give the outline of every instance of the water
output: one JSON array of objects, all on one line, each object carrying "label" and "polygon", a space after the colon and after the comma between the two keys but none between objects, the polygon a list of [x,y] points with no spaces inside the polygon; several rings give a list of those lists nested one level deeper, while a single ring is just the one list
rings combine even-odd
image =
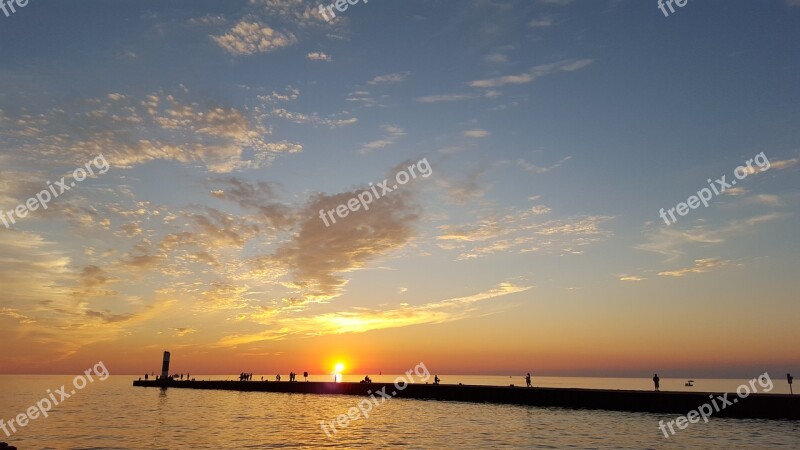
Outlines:
[{"label": "water", "polygon": [[[96,381],[55,408],[47,418],[40,417],[8,439],[0,430],[0,439],[24,449],[169,449],[354,448],[532,448],[624,448],[629,449],[730,448],[800,448],[800,422],[720,419],[714,418],[706,425],[700,421],[666,440],[657,427],[659,419],[675,418],[651,414],[393,399],[375,408],[369,417],[353,421],[347,427],[329,437],[320,427],[320,422],[332,420],[358,404],[360,397],[211,391],[173,389],[133,388],[131,376],[113,376],[105,381]],[[8,421],[63,384],[69,386],[73,377],[57,376],[0,376],[0,418]],[[618,388],[649,388],[648,383],[631,379],[533,378],[536,385]],[[507,385],[522,378],[450,376],[441,376],[446,383]],[[739,386],[740,380],[698,380],[695,386]],[[663,387],[682,388],[683,380],[662,380]],[[374,381],[391,381],[395,376],[372,376]],[[197,379],[222,379],[234,377],[201,377]],[[778,380],[772,392],[780,392]]]}]

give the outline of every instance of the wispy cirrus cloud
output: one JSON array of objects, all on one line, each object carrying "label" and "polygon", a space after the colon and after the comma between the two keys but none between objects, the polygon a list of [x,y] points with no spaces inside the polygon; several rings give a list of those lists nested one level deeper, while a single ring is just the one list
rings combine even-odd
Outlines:
[{"label": "wispy cirrus cloud", "polygon": [[532,286],[521,286],[510,283],[502,283],[495,288],[469,296],[453,298],[416,305],[405,305],[395,309],[381,310],[365,308],[323,314],[307,317],[295,317],[264,321],[264,325],[270,325],[271,329],[257,333],[230,335],[223,338],[217,343],[218,346],[231,347],[269,340],[279,340],[294,336],[304,337],[351,333],[362,333],[370,331],[426,324],[438,324],[460,320],[480,314],[486,314],[476,309],[479,304],[501,297],[531,290]]},{"label": "wispy cirrus cloud", "polygon": [[549,166],[537,166],[524,160],[520,159],[516,163],[526,171],[533,172],[539,174],[543,174],[560,167],[564,164],[572,159],[570,155]]},{"label": "wispy cirrus cloud", "polygon": [[717,258],[709,258],[707,259],[701,259],[695,260],[694,266],[690,267],[682,268],[670,271],[665,271],[657,273],[659,276],[674,277],[682,277],[691,274],[705,273],[726,265],[730,263],[730,261],[724,260]]},{"label": "wispy cirrus cloud", "polygon": [[579,60],[565,60],[554,63],[539,65],[532,68],[527,72],[514,75],[509,75],[493,78],[473,81],[468,84],[472,87],[479,88],[494,88],[509,85],[530,83],[541,77],[555,73],[562,72],[570,72],[582,69],[592,64],[593,59],[581,59]]},{"label": "wispy cirrus cloud", "polygon": [[390,84],[394,84],[404,82],[407,78],[409,74],[408,72],[395,72],[397,73],[392,73],[380,75],[376,76],[367,83],[373,85]]},{"label": "wispy cirrus cloud", "polygon": [[388,124],[381,127],[386,134],[380,139],[368,142],[363,145],[360,151],[362,154],[366,154],[374,150],[386,147],[392,145],[400,138],[408,134],[402,128]]},{"label": "wispy cirrus cloud", "polygon": [[463,133],[465,137],[477,139],[484,138],[488,137],[490,135],[489,131],[488,131],[484,129],[476,128],[474,129],[468,130]]},{"label": "wispy cirrus cloud", "polygon": [[439,247],[445,250],[459,250],[458,260],[474,259],[500,253],[554,253],[580,254],[576,249],[608,239],[614,234],[603,225],[613,218],[605,216],[586,216],[561,219],[552,219],[542,222],[540,212],[536,208],[529,210],[519,210],[500,215],[488,215],[478,219],[472,225],[444,225],[439,227],[440,234],[437,238]]},{"label": "wispy cirrus cloud", "polygon": [[689,246],[697,246],[706,247],[723,244],[730,238],[739,234],[750,232],[762,224],[777,220],[785,216],[780,213],[771,213],[740,220],[734,220],[725,225],[717,227],[709,225],[699,225],[684,229],[673,227],[660,226],[645,233],[646,242],[636,245],[636,249],[660,254],[666,257],[666,262],[673,261],[686,253],[685,248]]},{"label": "wispy cirrus cloud", "polygon": [[647,279],[642,277],[631,275],[619,275],[618,279],[620,280],[618,281],[629,282],[634,282],[643,281]]}]

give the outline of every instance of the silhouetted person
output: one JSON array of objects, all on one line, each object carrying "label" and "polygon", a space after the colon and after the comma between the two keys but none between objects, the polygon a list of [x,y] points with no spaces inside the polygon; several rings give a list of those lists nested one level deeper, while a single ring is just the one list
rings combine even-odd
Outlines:
[{"label": "silhouetted person", "polygon": [[148,379],[148,374],[145,374],[145,381],[149,380]]},{"label": "silhouetted person", "polygon": [[190,379],[190,375],[188,372],[186,376],[187,381],[191,380]]},{"label": "silhouetted person", "polygon": [[787,381],[789,385],[790,389],[790,394],[793,395],[792,385],[793,381],[793,377],[791,374],[787,373]]},{"label": "silhouetted person", "polygon": [[308,372],[306,371],[304,371],[304,378],[307,383],[308,379],[307,381],[308,376]]},{"label": "silhouetted person", "polygon": [[276,381],[280,381],[281,379],[280,375],[278,375],[280,374],[276,375]]},{"label": "silhouetted person", "polygon": [[655,391],[659,391],[660,390],[660,386],[659,385],[660,379],[657,374],[654,374],[654,376],[652,379],[654,383],[655,389]]},{"label": "silhouetted person", "polygon": [[531,374],[529,373],[527,373],[525,377],[526,382],[526,386],[528,387],[532,387]]},{"label": "silhouetted person", "polygon": [[437,374],[434,379],[434,384],[438,385],[440,382],[440,380]]}]

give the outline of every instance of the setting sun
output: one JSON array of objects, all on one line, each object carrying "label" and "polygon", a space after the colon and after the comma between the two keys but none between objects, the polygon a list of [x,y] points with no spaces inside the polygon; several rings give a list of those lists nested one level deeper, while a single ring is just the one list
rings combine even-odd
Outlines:
[{"label": "setting sun", "polygon": [[343,363],[342,364],[341,362],[336,364],[334,369],[335,373],[340,374],[342,373],[345,367]]}]

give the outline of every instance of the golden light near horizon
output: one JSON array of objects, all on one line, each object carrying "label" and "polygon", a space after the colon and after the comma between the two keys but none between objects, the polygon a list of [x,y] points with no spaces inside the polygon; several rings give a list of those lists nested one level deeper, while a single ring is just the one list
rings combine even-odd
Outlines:
[{"label": "golden light near horizon", "polygon": [[345,365],[341,362],[337,362],[334,366],[334,372],[333,370],[334,380],[335,382],[339,382],[343,381],[342,374],[345,368]]}]

